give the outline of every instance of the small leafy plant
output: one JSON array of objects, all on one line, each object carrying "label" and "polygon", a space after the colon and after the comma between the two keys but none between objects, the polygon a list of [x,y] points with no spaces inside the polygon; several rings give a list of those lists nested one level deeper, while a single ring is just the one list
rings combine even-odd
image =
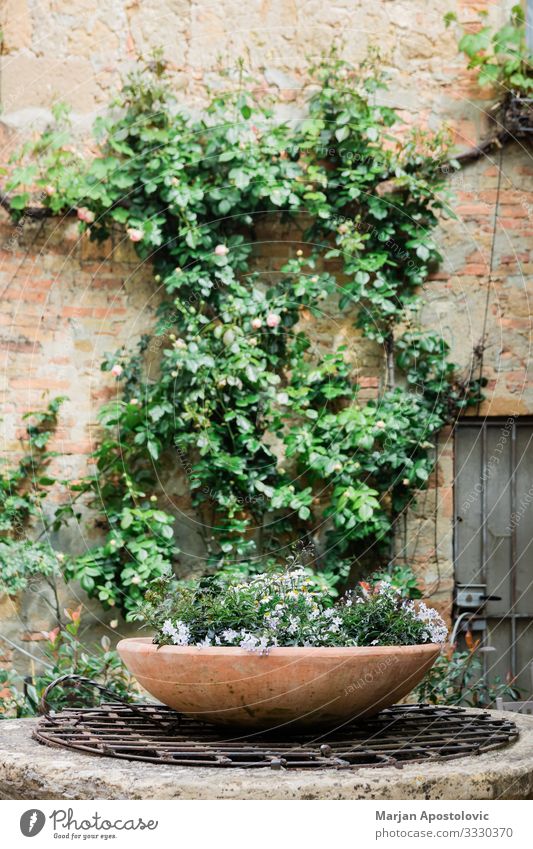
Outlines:
[{"label": "small leafy plant", "polygon": [[[518,4],[511,8],[510,18],[507,24],[495,31],[489,26],[482,26],[474,32],[463,32],[458,47],[468,58],[468,68],[477,70],[478,85],[496,87],[503,95],[511,92],[527,95],[531,94],[533,87],[533,56],[528,49],[526,43],[525,16],[523,8]],[[450,13],[445,16],[445,21],[448,26],[457,19],[454,13]],[[486,12],[480,12],[481,23],[486,17]]]},{"label": "small leafy plant", "polygon": [[52,400],[44,410],[27,412],[23,418],[27,423],[25,437],[22,442],[24,453],[16,465],[9,468],[4,467],[0,471],[0,537],[14,539],[22,537],[30,520],[39,513],[40,503],[46,496],[50,487],[56,482],[47,472],[48,463],[55,454],[47,448],[57,424],[58,415],[65,398],[61,396]]},{"label": "small leafy plant", "polygon": [[494,704],[497,697],[507,697],[515,701],[519,696],[517,688],[498,679],[490,683],[482,673],[482,662],[477,650],[478,646],[474,644],[464,651],[457,651],[453,646],[438,657],[435,663],[415,690],[418,701],[433,704],[465,705],[475,707],[489,707]]},{"label": "small leafy plant", "polygon": [[[43,578],[52,590],[54,600],[53,611],[58,623],[61,619],[57,591],[57,581],[61,575],[62,554],[55,552],[47,542],[34,541],[28,538],[28,532],[35,519],[42,519],[42,503],[57,480],[50,474],[49,463],[56,453],[49,450],[49,444],[57,424],[59,412],[65,398],[61,396],[54,398],[43,410],[27,412],[23,418],[26,423],[26,431],[22,442],[23,454],[16,464],[8,467],[6,462],[0,472],[0,594],[14,595],[27,589],[32,582]],[[44,602],[50,603],[44,595]]]},{"label": "small leafy plant", "polygon": [[446,626],[436,611],[402,597],[400,592],[384,581],[372,587],[363,581],[355,591],[349,591],[335,604],[327,606],[321,593],[316,591],[307,572],[295,562],[286,571],[261,574],[247,580],[229,579],[223,575],[205,578],[187,587],[168,577],[154,582],[140,616],[157,631],[153,641],[160,645],[235,646],[263,653],[276,646],[350,646],[405,645],[443,642],[447,634]]},{"label": "small leafy plant", "polygon": [[60,558],[48,543],[40,543],[27,540],[12,540],[0,538],[0,592],[12,596],[26,589],[34,578],[43,578],[54,581],[60,574]]},{"label": "small leafy plant", "polygon": [[[43,671],[29,677],[20,676],[15,670],[0,670],[0,719],[15,717],[32,716],[38,713],[40,701],[46,687],[57,678],[69,674],[79,675],[93,680],[105,687],[121,698],[130,699],[134,692],[134,684],[115,650],[111,650],[109,638],[104,636],[99,647],[85,645],[79,635],[81,620],[81,606],[75,610],[65,610],[67,622],[64,626],[54,628],[48,635],[42,661]],[[64,685],[51,691],[48,703],[51,709],[60,710],[66,707],[89,707],[99,703],[101,697],[94,688],[79,685],[74,687]]]}]

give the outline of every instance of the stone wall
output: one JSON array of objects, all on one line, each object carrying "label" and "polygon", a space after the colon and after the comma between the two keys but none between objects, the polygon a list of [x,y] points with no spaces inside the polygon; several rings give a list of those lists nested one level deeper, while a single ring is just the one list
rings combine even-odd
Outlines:
[{"label": "stone wall", "polygon": [[[95,116],[104,109],[121,73],[133,65],[136,55],[161,46],[170,64],[179,100],[196,110],[205,99],[205,84],[216,83],[219,65],[230,70],[241,54],[277,100],[278,116],[289,119],[300,115],[305,62],[335,42],[349,59],[362,59],[369,44],[378,41],[391,79],[386,102],[399,109],[404,120],[434,129],[450,124],[459,150],[473,146],[486,132],[487,92],[480,92],[456,50],[456,34],[442,25],[442,14],[455,8],[462,21],[474,20],[476,4],[469,2],[406,0],[364,2],[341,0],[328,8],[314,0],[252,0],[245,6],[232,0],[106,0],[4,0],[1,13],[4,37],[0,59],[0,142],[3,161],[13,146],[46,124],[55,101],[71,103],[74,126],[84,141]],[[43,393],[68,394],[54,446],[61,454],[56,467],[61,477],[74,478],[83,473],[94,442],[96,409],[114,392],[113,382],[98,369],[103,352],[135,339],[152,321],[157,298],[148,269],[140,267],[129,246],[119,239],[97,248],[80,238],[73,220],[13,226],[5,219],[0,234],[1,333],[4,452],[18,451],[22,413],[41,404]],[[454,360],[466,365],[484,326],[497,186],[501,184],[491,285],[489,295],[485,373],[490,380],[482,415],[533,414],[533,386],[526,372],[529,355],[531,271],[530,248],[533,229],[533,166],[528,148],[517,143],[498,154],[485,157],[449,179],[456,219],[444,218],[436,238],[445,262],[427,287],[424,320],[450,340]],[[443,610],[450,610],[452,586],[453,441],[450,433],[441,434],[438,471],[397,538],[397,555],[411,558],[432,597]],[[22,603],[0,600],[1,632],[14,642],[48,626],[42,609],[34,597]],[[380,378],[380,353],[364,345],[340,318],[332,340],[328,322],[318,329],[320,345],[347,339],[363,369],[366,393],[376,392]],[[281,259],[278,235],[266,234],[257,256],[257,267],[275,270]],[[85,524],[60,542],[79,548],[92,542]],[[186,513],[185,488],[178,483],[169,496]],[[490,18],[496,22],[504,21],[504,4],[490,3]],[[54,498],[66,497],[60,488]]]}]

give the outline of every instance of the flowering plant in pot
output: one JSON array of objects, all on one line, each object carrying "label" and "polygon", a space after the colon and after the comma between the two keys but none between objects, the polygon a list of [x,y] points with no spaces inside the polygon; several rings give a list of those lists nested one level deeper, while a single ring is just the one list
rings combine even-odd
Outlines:
[{"label": "flowering plant in pot", "polygon": [[311,576],[295,563],[285,571],[261,574],[246,580],[213,576],[187,586],[167,577],[153,583],[140,615],[155,631],[154,637],[126,639],[119,643],[118,650],[129,669],[149,692],[178,711],[216,723],[273,729],[287,724],[334,725],[361,716],[371,715],[401,699],[418,683],[437,658],[448,631],[437,611],[402,597],[400,592],[384,581],[372,587],[364,582],[331,606],[317,590]]}]

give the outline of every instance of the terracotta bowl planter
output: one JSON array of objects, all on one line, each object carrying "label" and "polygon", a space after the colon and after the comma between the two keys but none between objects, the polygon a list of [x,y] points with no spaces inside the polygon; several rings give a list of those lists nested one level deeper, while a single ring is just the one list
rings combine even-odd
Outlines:
[{"label": "terracotta bowl planter", "polygon": [[146,690],[163,703],[180,712],[212,723],[249,728],[275,729],[287,726],[335,726],[358,717],[369,716],[397,702],[412,690],[435,661],[441,646],[430,644],[413,646],[316,648],[290,647],[273,648],[268,655],[258,655],[236,647],[209,647],[205,648],[168,646],[158,647],[148,638],[129,638],[118,643],[118,651],[129,670]]}]

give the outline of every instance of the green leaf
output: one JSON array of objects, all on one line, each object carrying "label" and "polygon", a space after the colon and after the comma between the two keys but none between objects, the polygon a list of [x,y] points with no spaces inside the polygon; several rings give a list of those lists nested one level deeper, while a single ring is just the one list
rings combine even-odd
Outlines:
[{"label": "green leaf", "polygon": [[493,85],[498,80],[500,73],[500,65],[487,63],[482,68],[478,76],[478,81],[480,86]]},{"label": "green leaf", "polygon": [[159,450],[159,445],[155,441],[148,439],[147,446],[150,456],[155,460],[159,458],[160,451]]},{"label": "green leaf", "polygon": [[30,198],[30,194],[26,192],[15,196],[11,198],[10,203],[11,209],[17,210],[21,210],[25,209],[29,202]]},{"label": "green leaf", "polygon": [[371,505],[367,503],[364,503],[359,506],[358,511],[359,516],[362,521],[368,521],[373,515],[374,511]]},{"label": "green leaf", "polygon": [[345,125],[340,127],[335,131],[335,135],[338,141],[342,143],[350,134],[350,130],[348,126]]}]

